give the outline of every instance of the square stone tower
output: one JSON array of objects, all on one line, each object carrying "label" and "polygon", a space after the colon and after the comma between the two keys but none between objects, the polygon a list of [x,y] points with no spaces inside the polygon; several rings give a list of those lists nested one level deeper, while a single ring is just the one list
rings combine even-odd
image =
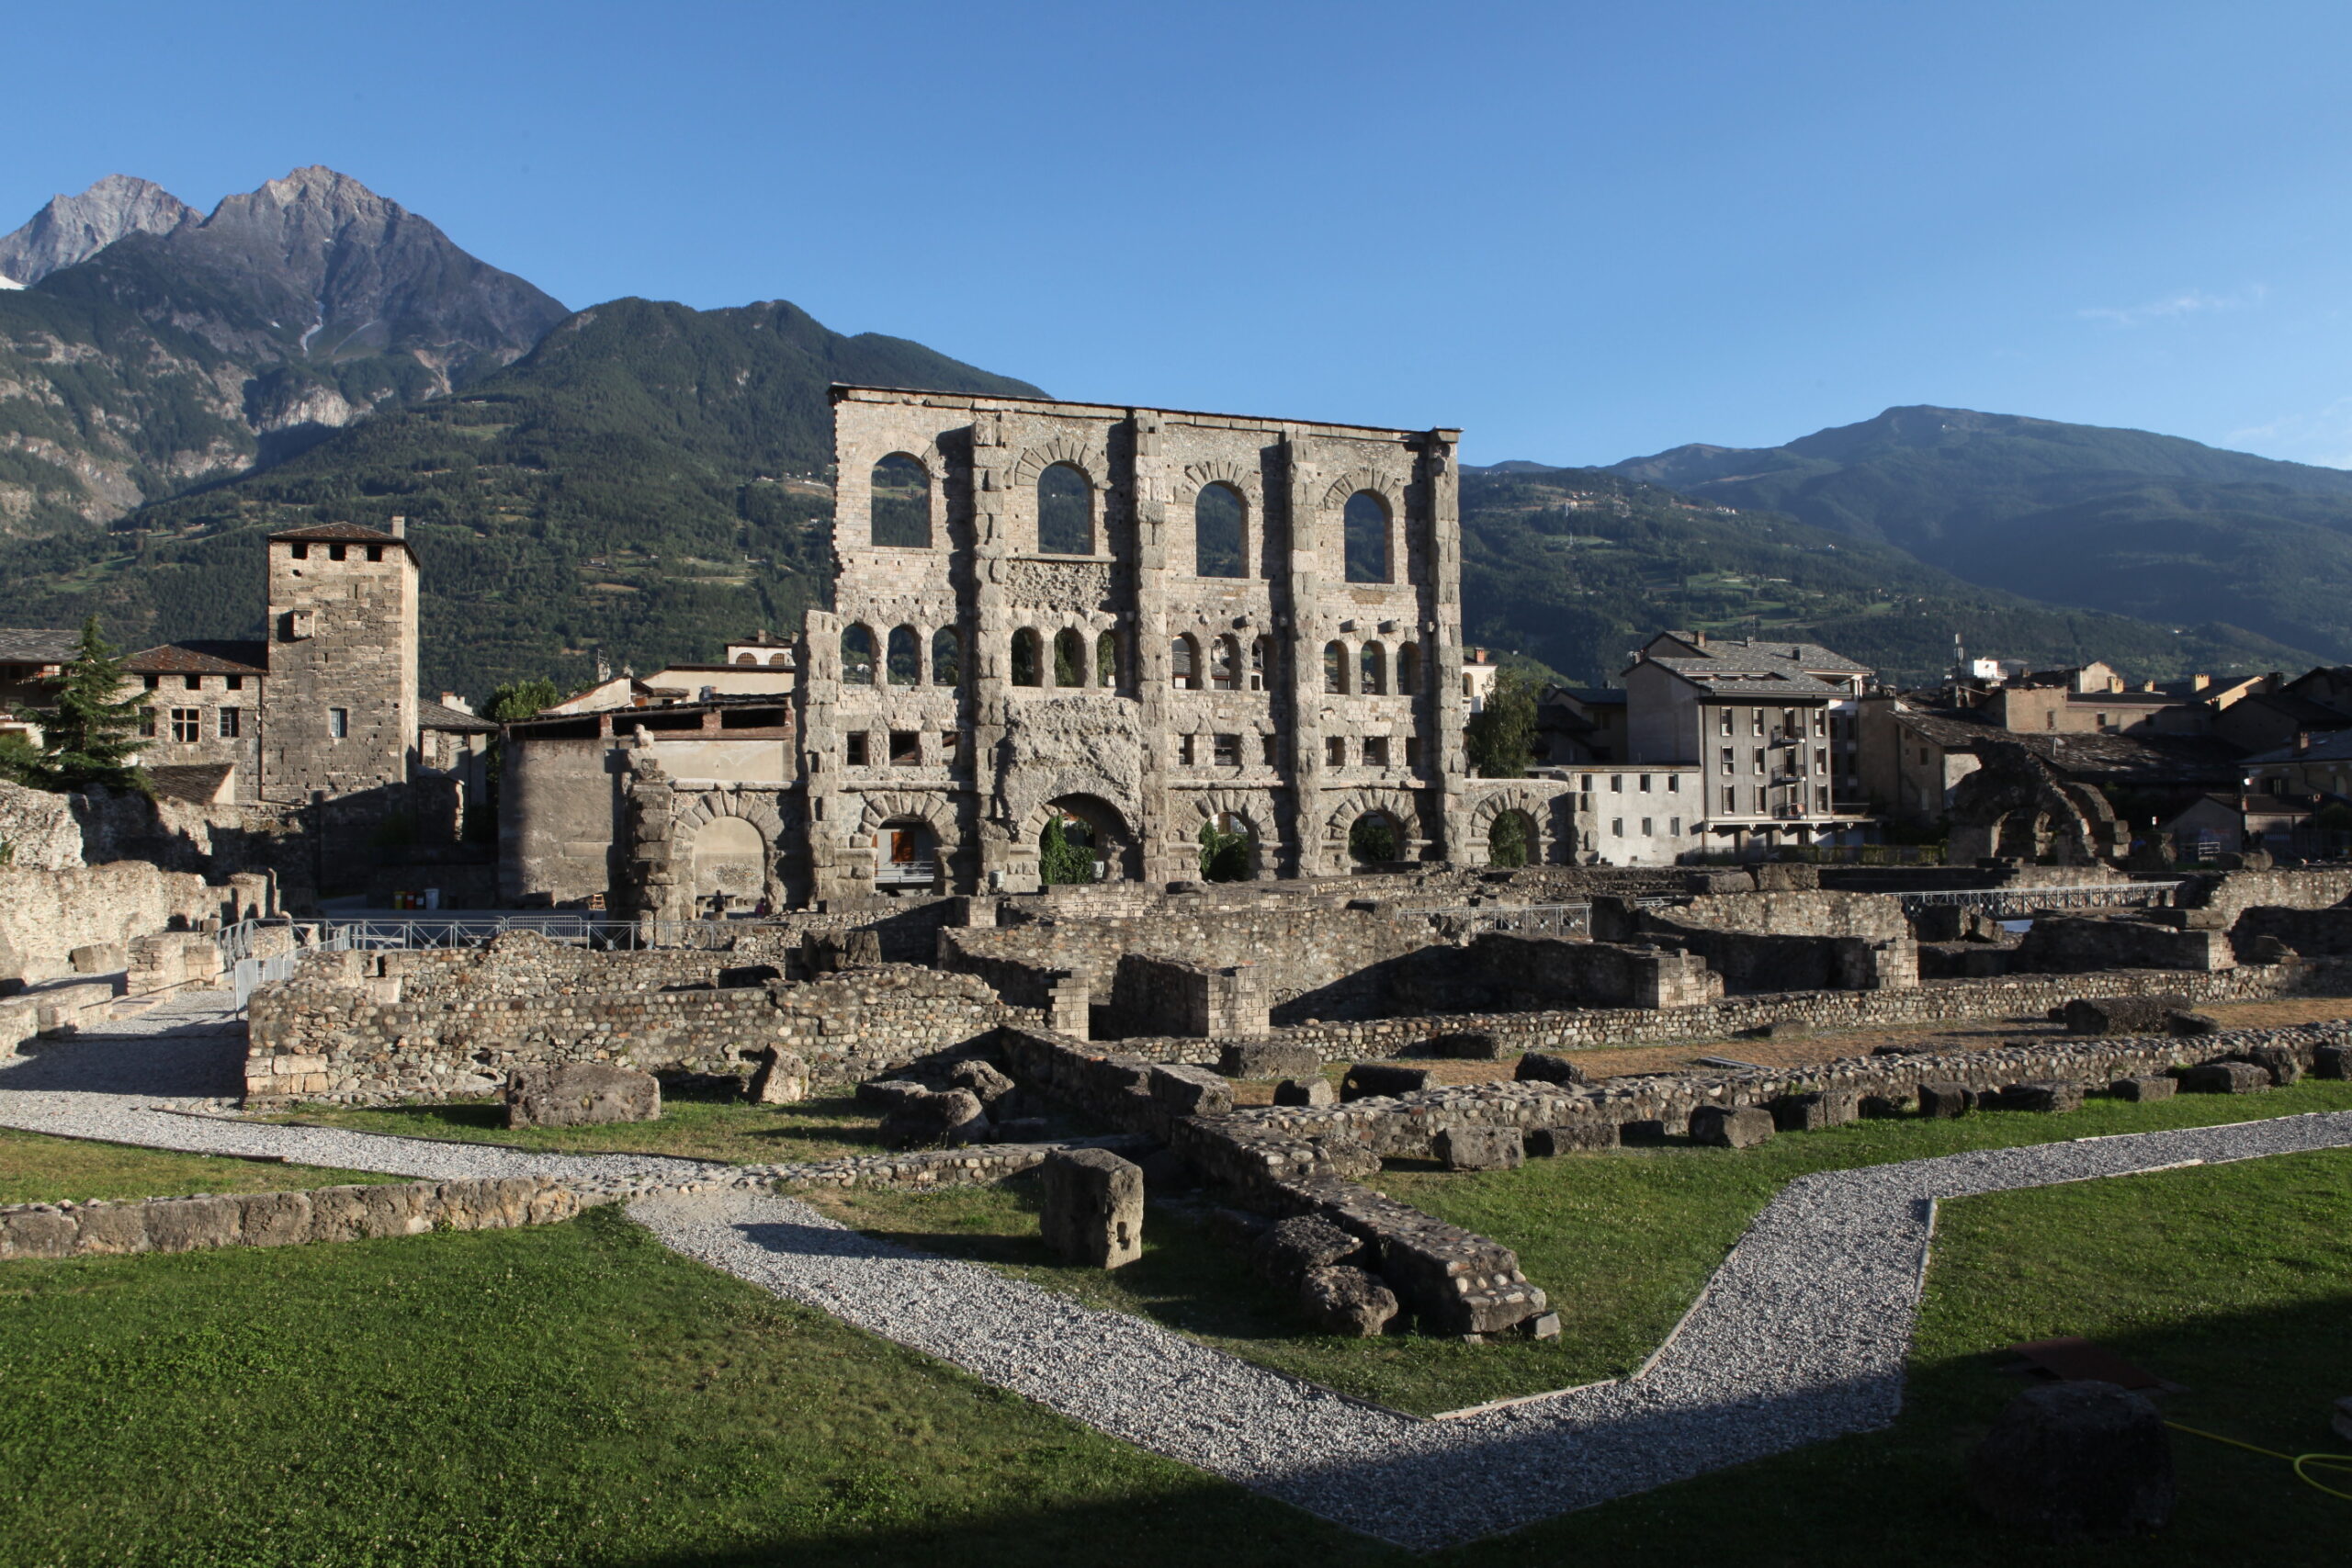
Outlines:
[{"label": "square stone tower", "polygon": [[331,799],[406,782],[416,747],[419,604],[418,570],[397,518],[391,533],[344,523],[275,532],[268,538],[268,673],[264,700],[261,773],[266,799],[300,802],[321,793]]}]

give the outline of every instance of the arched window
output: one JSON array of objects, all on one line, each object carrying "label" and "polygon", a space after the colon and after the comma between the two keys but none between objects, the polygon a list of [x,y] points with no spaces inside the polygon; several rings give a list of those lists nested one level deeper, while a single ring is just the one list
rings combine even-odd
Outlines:
[{"label": "arched window", "polygon": [[871,475],[869,513],[871,544],[877,547],[928,547],[931,544],[931,478],[921,461],[902,453],[888,456],[876,464]]},{"label": "arched window", "polygon": [[1386,688],[1385,649],[1380,642],[1373,641],[1363,645],[1360,654],[1361,674],[1359,691],[1363,694],[1385,694]]},{"label": "arched window", "polygon": [[954,627],[943,627],[934,633],[932,642],[932,681],[934,685],[952,686],[959,684],[961,646],[959,633]]},{"label": "arched window", "polygon": [[1345,580],[1354,582],[1388,582],[1391,579],[1389,528],[1391,519],[1388,505],[1381,496],[1370,491],[1358,491],[1347,500],[1344,514]]},{"label": "arched window", "polygon": [[902,626],[892,630],[888,640],[887,680],[890,685],[911,686],[919,683],[921,676],[919,637],[911,626]]},{"label": "arched window", "polygon": [[1095,662],[1096,685],[1106,688],[1114,688],[1119,684],[1120,673],[1119,641],[1116,632],[1105,629],[1096,639]]},{"label": "arched window", "polygon": [[767,665],[774,667],[783,667],[786,662],[786,656],[782,650],[771,654],[765,661]]},{"label": "arched window", "polygon": [[1261,637],[1254,640],[1251,648],[1250,686],[1251,691],[1262,691],[1270,689],[1273,660],[1272,640],[1269,637]]},{"label": "arched window", "polygon": [[1075,629],[1064,628],[1056,637],[1054,647],[1054,684],[1058,687],[1082,687],[1086,682],[1086,649],[1082,635]]},{"label": "arched window", "polygon": [[1011,681],[1013,685],[1034,687],[1041,685],[1041,639],[1038,631],[1024,627],[1013,632],[1011,647]]},{"label": "arched window", "polygon": [[1351,825],[1349,836],[1349,847],[1352,858],[1361,863],[1375,863],[1397,861],[1403,854],[1403,837],[1395,819],[1383,811],[1373,811],[1359,817]]},{"label": "arched window", "polygon": [[871,629],[860,623],[843,628],[841,642],[842,683],[871,686],[875,683],[876,639]]},{"label": "arched window", "polygon": [[1070,555],[1094,554],[1093,490],[1085,476],[1071,464],[1057,463],[1045,469],[1037,483],[1038,547],[1041,553]]},{"label": "arched window", "polygon": [[1238,491],[1222,482],[1204,486],[1195,501],[1195,575],[1206,578],[1237,578],[1245,576],[1244,529],[1244,503]]},{"label": "arched window", "polygon": [[742,666],[757,665],[758,660],[755,655],[747,651],[738,655],[733,661],[736,665]]},{"label": "arched window", "polygon": [[1347,649],[1340,642],[1333,641],[1327,644],[1324,653],[1324,670],[1325,688],[1326,694],[1344,694],[1349,690]]},{"label": "arched window", "polygon": [[1396,690],[1399,694],[1411,695],[1417,693],[1419,683],[1419,657],[1417,643],[1407,642],[1399,645],[1396,659]]},{"label": "arched window", "polygon": [[1174,686],[1179,689],[1199,689],[1200,661],[1198,645],[1190,635],[1180,635],[1171,639],[1170,651],[1171,673]]},{"label": "arched window", "polygon": [[1210,682],[1213,689],[1224,691],[1240,690],[1239,650],[1238,640],[1230,636],[1221,636],[1211,645]]}]

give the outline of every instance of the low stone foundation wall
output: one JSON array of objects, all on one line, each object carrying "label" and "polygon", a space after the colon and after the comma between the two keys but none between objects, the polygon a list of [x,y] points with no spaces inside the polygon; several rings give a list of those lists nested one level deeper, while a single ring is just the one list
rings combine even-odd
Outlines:
[{"label": "low stone foundation wall", "polygon": [[2183,929],[2126,915],[2110,917],[2042,916],[2026,933],[2012,961],[2018,969],[2052,973],[2078,974],[2112,969],[2166,969],[2188,972],[2211,972],[2229,969],[2237,963],[2227,931],[2222,929]]},{"label": "low stone foundation wall", "polygon": [[559,1223],[600,1201],[543,1177],[334,1187],[284,1192],[0,1207],[0,1259],[64,1258],[186,1251],[225,1247],[264,1247],[414,1235],[440,1229],[478,1230]]},{"label": "low stone foundation wall", "polygon": [[265,1106],[300,1098],[360,1103],[487,1093],[514,1066],[606,1060],[653,1072],[741,1075],[768,1049],[779,1047],[800,1054],[820,1083],[853,1082],[882,1075],[927,1055],[986,1041],[1005,1022],[1040,1022],[1039,1012],[1006,1006],[979,980],[910,965],[882,964],[836,973],[805,984],[386,1002],[365,984],[308,966],[290,982],[257,990],[249,1006],[246,1103]]}]

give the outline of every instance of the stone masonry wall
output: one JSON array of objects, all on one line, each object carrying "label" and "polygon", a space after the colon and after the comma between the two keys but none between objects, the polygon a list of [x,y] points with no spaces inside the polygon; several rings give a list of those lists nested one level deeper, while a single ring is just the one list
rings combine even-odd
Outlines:
[{"label": "stone masonry wall", "polygon": [[2015,961],[2018,968],[2048,973],[2076,973],[2130,968],[2206,972],[2228,969],[2236,962],[2226,930],[2182,930],[2128,916],[2106,918],[2049,916],[2037,919],[2018,947]]},{"label": "stone masonry wall", "polygon": [[123,861],[98,865],[50,870],[0,867],[0,977],[37,981],[73,973],[70,954],[74,948],[100,943],[128,948],[135,940],[168,930],[200,931],[222,919],[242,919],[251,907],[266,902],[266,880],[255,878],[223,886],[209,886],[200,874],[165,871],[143,862]]},{"label": "stone masonry wall", "polygon": [[571,1218],[592,1201],[547,1177],[335,1187],[282,1192],[0,1207],[0,1260],[187,1251],[232,1246],[282,1246],[423,1234],[436,1229],[477,1230],[556,1223]]},{"label": "stone masonry wall", "polygon": [[382,1000],[368,989],[309,966],[292,981],[256,992],[250,1006],[246,1101],[264,1104],[299,1099],[365,1103],[487,1093],[516,1066],[594,1060],[613,1061],[648,1071],[721,1075],[747,1073],[752,1059],[773,1046],[799,1053],[820,1082],[851,1082],[887,1073],[920,1058],[986,1039],[1002,1023],[1038,1021],[1039,1013],[1005,1006],[978,980],[912,966],[885,965],[849,970],[808,983],[745,987],[494,997],[421,1002]]}]

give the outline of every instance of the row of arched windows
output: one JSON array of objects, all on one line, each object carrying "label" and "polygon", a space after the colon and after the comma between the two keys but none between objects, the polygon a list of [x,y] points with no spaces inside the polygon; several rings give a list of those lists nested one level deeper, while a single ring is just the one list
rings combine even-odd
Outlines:
[{"label": "row of arched windows", "polygon": [[[921,634],[910,625],[897,627],[888,632],[886,646],[878,648],[874,630],[861,623],[843,627],[841,638],[842,682],[854,685],[875,685],[877,671],[889,685],[912,686],[922,683],[925,671]],[[961,636],[955,627],[941,627],[930,638],[929,675],[932,685],[953,686],[961,682]]]},{"label": "row of arched windows", "polygon": [[[1376,640],[1364,643],[1351,660],[1347,645],[1337,640],[1328,643],[1324,651],[1324,689],[1327,694],[1382,695],[1391,693],[1389,662],[1385,646]],[[1398,645],[1395,657],[1393,691],[1397,694],[1409,695],[1419,693],[1421,678],[1420,657],[1416,643],[1407,642]]]},{"label": "row of arched windows", "polygon": [[[931,477],[923,463],[910,455],[896,452],[877,461],[871,473],[869,498],[870,542],[876,547],[928,548],[933,545]],[[1093,485],[1075,465],[1058,462],[1044,468],[1036,482],[1037,550],[1043,554],[1090,556],[1097,553]],[[1215,482],[1203,486],[1194,500],[1194,574],[1207,579],[1249,577],[1247,503],[1240,491],[1232,484]],[[1390,507],[1380,494],[1366,489],[1349,496],[1342,519],[1345,579],[1352,582],[1379,583],[1392,581]]]},{"label": "row of arched windows", "polygon": [[1120,676],[1120,642],[1116,632],[1103,630],[1092,640],[1091,662],[1088,638],[1076,628],[1064,628],[1055,635],[1049,650],[1038,630],[1023,626],[1012,635],[1010,680],[1015,686],[1077,688],[1090,686],[1116,688]]},{"label": "row of arched windows", "polygon": [[1199,640],[1190,634],[1179,634],[1170,640],[1171,683],[1183,690],[1261,691],[1268,689],[1274,656],[1272,638],[1261,637],[1250,642],[1245,669],[1240,640],[1229,635],[1213,638],[1204,651]]}]

